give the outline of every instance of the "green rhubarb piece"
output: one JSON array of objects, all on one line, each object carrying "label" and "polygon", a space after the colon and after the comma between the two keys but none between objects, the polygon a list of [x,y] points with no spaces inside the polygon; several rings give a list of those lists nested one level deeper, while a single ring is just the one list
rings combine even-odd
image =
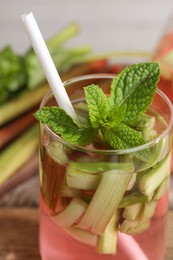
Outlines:
[{"label": "green rhubarb piece", "polygon": [[51,218],[53,222],[57,225],[61,227],[69,227],[73,225],[81,216],[85,211],[88,205],[88,204],[80,199],[76,198],[72,199],[68,206],[66,208],[56,215],[52,217]]},{"label": "green rhubarb piece", "polygon": [[118,234],[119,216],[119,212],[117,209],[117,211],[113,216],[107,226],[105,230],[103,235],[98,236],[97,245],[97,252],[101,254],[112,254],[112,255],[116,254],[117,250],[117,244]]},{"label": "green rhubarb piece", "polygon": [[123,216],[125,219],[121,225],[120,227],[120,231],[127,234],[131,235],[138,234],[143,232],[149,227],[151,218],[152,218],[155,212],[156,204],[157,206],[157,201],[153,201],[152,199],[152,201],[141,204],[137,204],[130,206],[126,207],[123,213]]},{"label": "green rhubarb piece", "polygon": [[86,173],[79,171],[76,170],[70,167],[67,167],[66,174],[66,179],[67,185],[71,188],[79,189],[84,190],[95,190],[97,187],[101,179],[101,175],[97,174],[92,174]]},{"label": "green rhubarb piece", "polygon": [[128,185],[127,190],[128,191],[132,190],[133,186],[134,187],[136,180],[136,174],[137,176],[136,172],[134,173],[133,173],[132,177]]},{"label": "green rhubarb piece", "polygon": [[171,163],[172,155],[171,151],[169,151],[162,161],[161,161],[152,169],[149,172],[142,176],[142,177],[139,181],[139,188],[141,192],[142,193],[147,196],[149,196],[157,189],[164,179],[165,177],[169,175],[171,168]]},{"label": "green rhubarb piece", "polygon": [[138,218],[140,215],[141,211],[143,208],[143,204],[139,203],[129,206],[126,207],[123,212],[123,217],[128,220],[134,220],[138,219]]},{"label": "green rhubarb piece", "polygon": [[67,234],[68,234],[73,238],[78,241],[84,244],[88,245],[92,247],[96,247],[97,241],[97,236],[88,231],[80,229],[81,228],[70,226],[72,227],[67,228],[66,230]]},{"label": "green rhubarb piece", "polygon": [[139,192],[135,192],[131,193],[127,195],[123,196],[123,197],[119,205],[119,208],[123,208],[129,206],[139,203],[146,203],[144,202],[148,201],[148,197],[144,195]]},{"label": "green rhubarb piece", "polygon": [[138,220],[143,221],[141,220],[149,219],[154,215],[156,206],[157,205],[157,201],[152,201],[154,200],[144,203],[139,203],[129,206],[124,209],[123,216],[126,220]]},{"label": "green rhubarb piece", "polygon": [[0,119],[0,126],[6,123],[11,120],[20,115],[39,104],[43,97],[47,92],[49,90],[49,86],[48,85],[44,85],[37,89],[32,90],[24,93],[19,97],[11,100],[6,103],[2,104],[0,110],[1,108]]},{"label": "green rhubarb piece", "polygon": [[152,154],[150,162],[145,162],[141,164],[141,161],[139,161],[140,165],[139,166],[138,172],[141,171],[143,171],[153,166],[159,162],[162,156],[165,146],[166,141],[166,137],[162,139],[152,148],[151,152]]},{"label": "green rhubarb piece", "polygon": [[144,221],[143,220],[152,218],[155,212],[156,204],[157,206],[157,201],[152,201],[154,200],[148,202],[143,205],[143,211],[141,212],[140,219],[140,220]]},{"label": "green rhubarb piece", "polygon": [[71,188],[66,184],[64,183],[62,186],[61,193],[61,197],[67,197],[71,198],[76,197],[80,197],[81,195],[81,194],[80,190],[72,188]]},{"label": "green rhubarb piece", "polygon": [[155,116],[152,116],[146,113],[142,114],[139,118],[139,119],[136,123],[138,129],[142,130],[143,128],[152,129],[153,129],[153,128],[155,124],[156,120]]},{"label": "green rhubarb piece", "polygon": [[141,221],[139,220],[124,220],[120,227],[120,232],[122,232],[129,235],[134,235],[139,234],[145,231],[149,228],[150,224],[150,219],[146,219]]},{"label": "green rhubarb piece", "polygon": [[103,173],[102,177],[97,189],[94,194],[88,207],[78,224],[79,228],[90,230],[92,233],[102,235],[104,232],[110,220],[115,213],[124,194],[127,188],[128,184],[132,177],[132,174],[122,170],[116,170],[114,169]]},{"label": "green rhubarb piece", "polygon": [[76,169],[83,172],[90,173],[94,173],[103,172],[115,169],[118,169],[126,171],[130,173],[134,171],[134,166],[132,162],[97,162],[70,162],[69,167],[72,168]]},{"label": "green rhubarb piece", "polygon": [[68,158],[64,150],[64,147],[62,143],[61,145],[61,143],[57,141],[58,142],[50,142],[47,148],[48,151],[51,157],[57,162],[61,164],[67,164],[68,162]]},{"label": "green rhubarb piece", "polygon": [[154,131],[154,127],[156,120],[157,119],[153,116],[151,116],[147,114],[144,114],[140,116],[139,120],[136,124],[138,130],[139,129],[141,131],[145,141],[148,142],[152,141],[153,139],[157,137],[157,133],[155,129]]},{"label": "green rhubarb piece", "polygon": [[167,127],[168,125],[166,120],[163,116],[153,109],[151,108],[149,108],[150,112],[155,116],[156,120],[160,122],[164,127]]},{"label": "green rhubarb piece", "polygon": [[153,129],[148,129],[146,126],[144,129],[143,127],[142,134],[143,136],[145,141],[148,142],[152,141],[153,140],[158,136],[157,131]]},{"label": "green rhubarb piece", "polygon": [[162,182],[158,188],[156,190],[153,196],[153,200],[159,200],[163,195],[164,197],[164,194],[168,191],[169,183],[169,177],[166,177]]},{"label": "green rhubarb piece", "polygon": [[38,137],[37,139],[38,133],[38,127],[39,126],[35,125],[34,126],[30,128],[2,151],[0,155],[0,168],[1,172],[0,177],[0,184],[4,183],[5,181],[26,163],[36,150],[38,146]]}]

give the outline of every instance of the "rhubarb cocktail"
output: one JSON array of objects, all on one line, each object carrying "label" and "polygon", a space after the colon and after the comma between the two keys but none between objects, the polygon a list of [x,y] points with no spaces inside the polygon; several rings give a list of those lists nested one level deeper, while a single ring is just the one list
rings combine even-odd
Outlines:
[{"label": "rhubarb cocktail", "polygon": [[[58,108],[51,92],[46,95],[42,102],[40,110],[36,112],[35,117],[41,121],[40,130],[40,252],[43,260],[79,260],[86,259],[95,260],[99,259],[108,260],[138,260],[151,259],[163,260],[165,252],[165,236],[166,218],[168,206],[168,188],[171,163],[171,146],[172,108],[169,100],[160,90],[156,90],[159,74],[159,66],[155,63],[145,63],[131,66],[115,77],[111,75],[94,75],[84,76],[70,80],[64,83],[65,86],[78,118],[77,123],[65,113],[63,109]],[[164,106],[164,110],[160,109]]]}]

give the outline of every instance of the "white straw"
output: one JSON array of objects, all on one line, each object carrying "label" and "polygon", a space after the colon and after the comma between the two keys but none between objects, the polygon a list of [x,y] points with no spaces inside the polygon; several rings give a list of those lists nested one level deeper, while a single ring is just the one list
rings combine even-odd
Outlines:
[{"label": "white straw", "polygon": [[32,12],[31,13],[25,14],[21,16],[21,18],[22,22],[31,42],[33,48],[37,56],[42,67],[48,82],[51,88],[59,107],[63,108],[66,112],[69,115],[76,121],[78,122],[77,116],[72,105],[64,87],[56,68],[48,50],[44,40],[39,29]]}]

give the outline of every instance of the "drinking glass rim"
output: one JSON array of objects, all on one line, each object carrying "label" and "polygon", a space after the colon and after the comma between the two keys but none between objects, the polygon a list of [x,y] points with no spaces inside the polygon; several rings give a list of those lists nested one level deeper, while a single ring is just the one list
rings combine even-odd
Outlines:
[{"label": "drinking glass rim", "polygon": [[[48,125],[40,123],[49,134],[60,142],[67,147],[71,149],[76,150],[87,153],[102,154],[119,154],[119,155],[137,152],[145,149],[149,148],[155,144],[156,144],[168,134],[172,127],[173,123],[173,106],[171,102],[167,96],[159,89],[157,89],[156,92],[166,103],[169,108],[170,112],[170,121],[166,129],[157,137],[151,141],[141,145],[129,148],[117,150],[115,149],[94,149],[80,146],[69,142],[62,138],[51,130],[48,126]],[[70,79],[63,82],[63,85],[66,86],[72,83],[74,83],[83,80],[87,80],[95,78],[96,79],[101,79],[103,78],[108,79],[112,79],[117,75],[105,73],[100,73],[102,74],[93,74],[85,75],[74,77]],[[51,95],[53,95],[52,91],[50,89],[44,96],[40,104],[40,109],[43,108],[46,103],[46,102]]]}]

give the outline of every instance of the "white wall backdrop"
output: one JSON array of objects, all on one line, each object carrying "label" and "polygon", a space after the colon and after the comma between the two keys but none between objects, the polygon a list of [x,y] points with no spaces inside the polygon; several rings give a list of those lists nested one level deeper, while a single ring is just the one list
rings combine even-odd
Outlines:
[{"label": "white wall backdrop", "polygon": [[173,13],[173,0],[0,0],[0,48],[2,48],[8,44],[12,45],[15,50],[22,53],[26,50],[29,45],[28,39],[20,21],[20,16],[24,13],[32,11],[45,38],[46,38],[53,34],[67,24],[73,21],[77,22],[80,26],[81,32],[78,37],[71,41],[71,45],[87,44],[92,45],[95,51],[125,50],[139,50],[152,51],[154,48],[167,22],[168,17]]}]

